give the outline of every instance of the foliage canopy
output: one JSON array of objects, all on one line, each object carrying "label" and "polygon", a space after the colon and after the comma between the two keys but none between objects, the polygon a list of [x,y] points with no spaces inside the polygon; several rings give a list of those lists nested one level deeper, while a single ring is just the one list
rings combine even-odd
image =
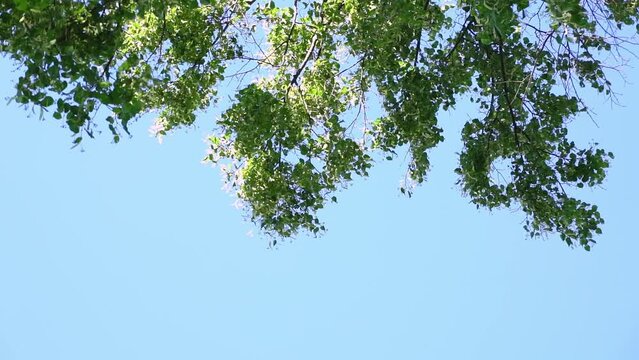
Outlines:
[{"label": "foliage canopy", "polygon": [[[366,176],[376,151],[392,158],[399,149],[409,151],[408,177],[416,184],[423,182],[429,168],[428,150],[444,140],[437,113],[454,106],[462,97],[477,106],[477,117],[466,122],[461,135],[464,144],[456,171],[462,191],[479,207],[493,208],[519,206],[526,214],[525,229],[533,236],[556,231],[568,245],[581,245],[588,251],[603,222],[597,207],[572,197],[571,189],[601,185],[612,155],[595,146],[580,148],[568,137],[567,122],[587,109],[576,91],[587,86],[610,96],[612,86],[606,75],[611,56],[624,47],[626,27],[633,31],[639,19],[638,1],[560,0],[472,0],[446,1],[424,0],[295,0],[291,1],[221,0],[4,0],[0,2],[0,52],[11,55],[23,72],[16,85],[15,102],[42,107],[68,126],[78,144],[84,135],[92,136],[97,127],[108,127],[117,143],[130,121],[150,111],[160,111],[154,128],[158,136],[195,122],[196,112],[216,102],[217,87],[223,80],[253,77],[254,81],[243,81],[232,105],[220,117],[217,131],[210,139],[209,162],[221,162],[229,186],[248,204],[253,219],[266,231],[286,237],[305,229],[315,234],[325,229],[315,214],[355,175]],[[366,116],[367,103],[381,103],[381,114],[373,120]],[[508,170],[502,173],[495,166],[506,163]],[[410,195],[410,186],[400,190]]]}]

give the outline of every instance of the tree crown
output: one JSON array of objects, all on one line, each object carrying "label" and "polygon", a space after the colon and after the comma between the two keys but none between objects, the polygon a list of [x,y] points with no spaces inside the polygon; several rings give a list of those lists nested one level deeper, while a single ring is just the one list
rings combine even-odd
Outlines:
[{"label": "tree crown", "polygon": [[[0,2],[0,51],[14,58],[23,71],[16,85],[15,101],[52,110],[52,118],[64,121],[79,143],[84,135],[93,136],[96,127],[108,127],[116,143],[131,121],[150,111],[160,111],[154,129],[160,137],[177,128],[194,124],[196,113],[216,101],[217,86],[226,79],[236,79],[241,85],[233,104],[222,114],[205,160],[223,164],[226,182],[249,207],[251,216],[265,231],[287,237],[305,229],[315,234],[325,229],[315,214],[329,201],[336,201],[335,191],[357,175],[366,176],[373,162],[372,152],[381,152],[390,159],[402,148],[409,152],[408,177],[416,184],[424,182],[429,166],[428,150],[444,140],[437,113],[452,107],[464,96],[477,107],[477,116],[467,121],[461,134],[463,145],[456,171],[462,191],[479,207],[495,208],[519,205],[526,215],[525,230],[532,236],[555,231],[569,245],[579,244],[588,251],[603,222],[597,207],[572,197],[573,188],[601,185],[613,155],[595,146],[580,148],[568,136],[567,122],[587,109],[577,90],[587,87],[611,96],[611,84],[604,70],[616,65],[604,60],[624,49],[624,27],[637,26],[639,15],[637,1],[547,0],[461,0],[457,1],[409,0],[295,0],[286,2],[235,0],[200,1],[190,0],[17,0]],[[367,103],[380,102],[382,113],[372,120],[367,117]],[[103,120],[97,115],[100,108],[109,110]],[[496,163],[507,165],[507,172],[496,169]],[[399,189],[410,196],[411,186]]]}]

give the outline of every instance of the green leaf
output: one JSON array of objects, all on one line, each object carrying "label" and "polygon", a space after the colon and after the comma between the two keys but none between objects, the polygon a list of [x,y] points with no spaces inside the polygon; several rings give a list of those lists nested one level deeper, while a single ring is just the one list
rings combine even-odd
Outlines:
[{"label": "green leaf", "polygon": [[47,96],[42,100],[41,105],[44,107],[48,107],[54,104],[54,100],[51,96]]}]

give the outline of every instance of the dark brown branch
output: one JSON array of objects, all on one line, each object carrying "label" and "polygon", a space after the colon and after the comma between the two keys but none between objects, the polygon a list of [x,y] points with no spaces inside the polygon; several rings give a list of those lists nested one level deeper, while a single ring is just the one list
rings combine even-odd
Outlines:
[{"label": "dark brown branch", "polygon": [[512,106],[512,102],[508,85],[508,77],[506,71],[504,58],[503,41],[501,34],[497,33],[498,35],[499,42],[498,42],[500,67],[502,78],[502,82],[508,110],[510,115],[513,128],[513,133],[516,146],[520,149],[519,137],[518,139],[519,128],[516,120],[516,116],[514,110]]},{"label": "dark brown branch", "polygon": [[[417,41],[415,51],[413,66],[416,67],[419,59],[421,44],[422,32],[423,28],[421,26],[417,34]],[[425,0],[424,7],[424,12],[427,12],[430,4],[430,0]]]},{"label": "dark brown branch", "polygon": [[453,46],[446,56],[445,58],[447,59],[451,57],[454,53],[458,47],[468,31],[470,27],[474,21],[472,16],[468,16],[465,20],[464,24],[457,37]]},{"label": "dark brown branch", "polygon": [[[300,76],[310,60],[312,54],[316,47],[318,39],[316,34],[314,34],[311,43],[301,64],[293,76],[289,87],[293,85],[298,85],[297,81],[298,81],[299,76]],[[288,89],[287,92],[288,94]]]}]

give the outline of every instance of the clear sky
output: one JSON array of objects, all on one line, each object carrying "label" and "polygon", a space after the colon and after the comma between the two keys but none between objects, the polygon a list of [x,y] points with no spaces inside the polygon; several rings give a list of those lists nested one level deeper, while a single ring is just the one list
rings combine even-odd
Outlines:
[{"label": "clear sky", "polygon": [[[607,222],[592,252],[568,248],[557,236],[528,240],[522,228],[522,212],[476,210],[454,185],[455,152],[459,150],[459,126],[473,114],[463,107],[441,116],[447,141],[432,153],[434,166],[428,181],[409,199],[399,195],[398,186],[405,164],[400,160],[378,164],[367,179],[359,179],[322,213],[329,233],[318,239],[301,236],[272,250],[232,204],[233,199],[221,190],[219,171],[199,162],[206,150],[204,139],[213,126],[215,111],[201,116],[197,128],[177,132],[160,144],[148,135],[149,119],[132,125],[133,138],[112,144],[107,130],[95,140],[85,139],[82,148],[71,149],[71,133],[52,120],[42,121],[13,105],[1,105],[0,158],[0,360],[259,359],[639,359],[639,237],[636,230],[639,199],[637,145],[639,102],[639,70],[626,69],[629,84],[617,86],[623,106],[612,107],[601,98],[588,97],[595,107],[598,127],[587,117],[579,118],[571,129],[580,142],[597,141],[617,155],[603,189],[583,191],[583,197],[598,204]],[[7,60],[0,61],[0,98],[11,96],[14,76]]]}]

